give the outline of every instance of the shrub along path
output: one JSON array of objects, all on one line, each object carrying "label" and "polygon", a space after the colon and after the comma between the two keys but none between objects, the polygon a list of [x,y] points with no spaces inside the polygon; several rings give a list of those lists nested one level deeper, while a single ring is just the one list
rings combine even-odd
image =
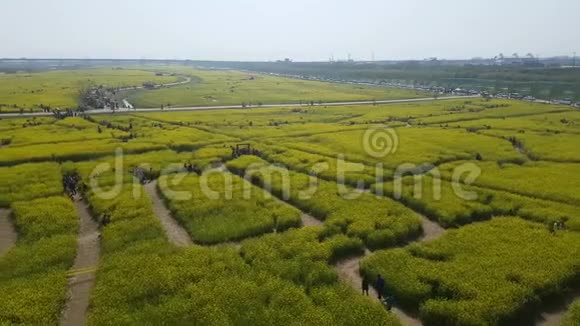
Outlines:
[{"label": "shrub along path", "polygon": [[170,242],[177,246],[182,247],[193,245],[193,241],[185,229],[172,217],[171,213],[166,207],[157,190],[157,179],[144,186],[144,187],[152,202],[154,213],[159,219],[165,231]]},{"label": "shrub along path", "polygon": [[0,256],[4,255],[16,242],[17,238],[17,234],[15,230],[13,225],[10,220],[10,210],[6,209],[0,209]]},{"label": "shrub along path", "polygon": [[[358,290],[362,291],[362,279],[360,271],[360,261],[366,256],[372,253],[367,249],[363,255],[349,258],[338,262],[335,267],[341,280]],[[422,224],[423,234],[417,241],[420,242],[425,242],[434,240],[440,237],[446,231],[441,226],[425,217],[425,216],[420,215]],[[417,316],[408,312],[404,311],[396,305],[392,309],[392,311],[399,319],[403,325],[410,326],[420,326],[422,323]],[[378,294],[374,288],[370,286],[369,295],[374,298],[378,298]]]},{"label": "shrub along path", "polygon": [[100,251],[99,228],[98,223],[93,220],[86,204],[78,197],[74,198],[75,207],[80,219],[80,223],[77,254],[73,267],[70,273],[69,286],[70,293],[68,301],[60,321],[60,326],[77,326],[86,324],[86,314],[89,306],[90,298],[90,292],[95,282],[95,272],[99,261]]}]

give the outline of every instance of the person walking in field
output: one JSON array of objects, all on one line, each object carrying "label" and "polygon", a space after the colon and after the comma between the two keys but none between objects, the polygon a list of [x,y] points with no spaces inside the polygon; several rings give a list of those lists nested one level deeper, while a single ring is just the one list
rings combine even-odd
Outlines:
[{"label": "person walking in field", "polygon": [[376,284],[376,289],[378,294],[378,298],[379,300],[382,299],[383,294],[384,290],[385,282],[381,275],[379,274],[378,273]]},{"label": "person walking in field", "polygon": [[559,226],[558,222],[554,222],[551,228],[551,232],[552,234],[556,234],[556,232],[559,228]]},{"label": "person walking in field", "polygon": [[102,218],[101,221],[101,225],[103,228],[107,226],[109,223],[110,225],[111,220],[110,215],[105,213]]},{"label": "person walking in field", "polygon": [[362,280],[362,291],[363,295],[369,296],[369,284],[368,279],[365,275]]}]

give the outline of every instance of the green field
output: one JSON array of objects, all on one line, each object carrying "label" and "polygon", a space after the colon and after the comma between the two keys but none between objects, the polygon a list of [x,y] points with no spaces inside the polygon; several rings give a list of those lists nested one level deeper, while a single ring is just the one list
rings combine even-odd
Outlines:
[{"label": "green field", "polygon": [[334,102],[364,100],[377,100],[428,97],[428,95],[420,92],[379,87],[363,87],[359,86],[307,81],[234,71],[216,71],[176,68],[169,70],[192,76],[191,84],[151,91],[142,91],[129,95],[128,99],[135,107],[156,108],[166,106],[238,105],[245,104],[252,105],[286,103]]},{"label": "green field", "polygon": [[576,232],[566,232],[554,237],[542,226],[510,217],[498,217],[490,222],[471,225],[448,233],[440,239],[426,245],[412,245],[404,249],[395,249],[378,252],[364,261],[362,266],[365,273],[372,277],[378,273],[386,277],[387,286],[404,305],[419,306],[422,319],[429,324],[450,324],[471,325],[506,324],[519,314],[526,313],[522,303],[538,304],[541,297],[561,290],[563,286],[573,284],[577,276],[578,257],[568,254],[580,251],[580,235]]},{"label": "green field", "polygon": [[108,68],[96,68],[94,69],[87,69],[64,71],[53,71],[34,73],[0,74],[0,112],[17,112],[21,109],[28,110],[38,110],[41,104],[55,108],[76,108],[78,104],[79,89],[87,85],[103,86],[114,88],[141,86],[145,82],[152,82],[161,84],[177,81],[178,77],[166,76],[156,76],[154,72],[128,69],[120,70]]},{"label": "green field", "polygon": [[[9,210],[8,224],[12,224],[19,238],[0,260],[0,325],[55,325],[68,301],[68,283],[79,237],[79,218],[66,192],[69,176],[79,176],[81,196],[95,221],[111,220],[100,226],[100,256],[86,314],[87,325],[405,325],[394,312],[389,312],[373,297],[360,296],[360,276],[374,281],[379,273],[386,279],[386,291],[400,310],[420,319],[424,325],[532,325],[542,310],[579,291],[580,269],[580,159],[578,152],[578,109],[505,100],[457,99],[403,104],[288,108],[252,108],[232,110],[102,114],[89,116],[0,119],[0,208]],[[345,100],[416,97],[422,94],[261,76],[244,72],[196,70],[184,67],[164,67],[165,72],[193,76],[191,84],[129,94],[130,101],[137,106],[226,104]],[[73,87],[75,78],[97,78],[108,85],[143,82],[158,68],[148,67],[143,70],[98,70],[33,73],[28,83],[42,85],[50,75]],[[396,138],[396,149],[377,156],[366,136],[369,129]],[[193,244],[184,248],[172,242],[172,230],[159,212],[164,209]],[[580,324],[577,303],[557,308],[565,326]],[[19,93],[20,105],[50,100],[51,96],[29,97]],[[250,155],[236,155],[237,144],[251,145]],[[361,262],[361,273],[343,266],[349,261]],[[157,201],[143,187],[157,186]],[[55,98],[65,99],[72,93],[58,92]],[[11,94],[0,86],[0,99]],[[20,78],[18,74],[0,78]]]}]

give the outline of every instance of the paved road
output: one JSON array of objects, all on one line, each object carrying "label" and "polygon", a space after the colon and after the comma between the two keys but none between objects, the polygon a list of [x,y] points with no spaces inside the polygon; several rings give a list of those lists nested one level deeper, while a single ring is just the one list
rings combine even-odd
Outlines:
[{"label": "paved road", "polygon": [[[306,107],[312,107],[309,104],[290,103],[292,104],[266,104],[259,106],[256,105],[243,107],[242,105],[228,105],[206,106],[174,107],[162,109],[158,108],[141,108],[129,109],[123,108],[115,111],[116,114],[140,112],[174,112],[206,110],[223,110],[236,109],[259,108],[283,108]],[[458,99],[477,98],[481,96],[450,96],[435,98],[431,97],[425,98],[389,100],[365,101],[328,102],[316,103],[312,106],[356,106],[361,105],[384,104],[409,103],[416,102],[421,102],[439,100]],[[52,113],[40,112],[24,113],[23,114],[15,113],[0,114],[0,118],[36,117],[45,116],[52,116]],[[85,111],[85,114],[97,115],[98,114],[109,114],[114,113],[110,110],[98,109]]]}]

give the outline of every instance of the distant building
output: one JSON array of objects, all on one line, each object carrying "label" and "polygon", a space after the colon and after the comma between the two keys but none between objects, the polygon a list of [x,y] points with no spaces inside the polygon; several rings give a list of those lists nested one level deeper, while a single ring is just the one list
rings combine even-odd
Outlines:
[{"label": "distant building", "polygon": [[504,57],[500,56],[495,58],[495,64],[503,66],[514,66],[537,67],[541,67],[545,65],[537,58],[530,55],[525,57]]},{"label": "distant building", "polygon": [[561,105],[571,105],[573,104],[571,100],[563,99],[565,100],[552,100],[551,102],[552,104]]}]

